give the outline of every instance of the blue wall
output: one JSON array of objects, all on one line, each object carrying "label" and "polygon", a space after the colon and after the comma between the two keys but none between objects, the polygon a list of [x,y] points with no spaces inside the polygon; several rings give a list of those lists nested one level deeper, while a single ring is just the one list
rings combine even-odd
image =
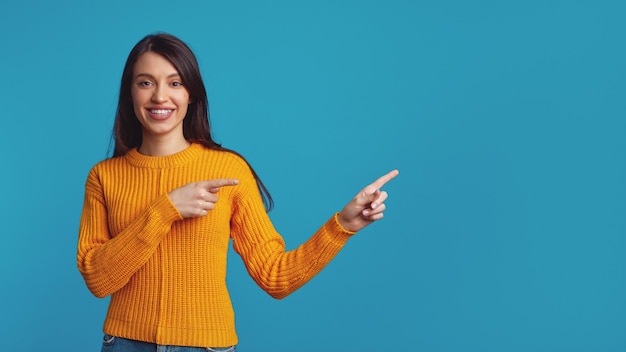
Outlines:
[{"label": "blue wall", "polygon": [[271,216],[290,248],[296,248],[363,186],[394,167],[402,174],[385,188],[390,193],[386,218],[361,232],[320,275],[287,299],[275,302],[252,283],[236,253],[229,256],[229,284],[236,309],[241,351],[343,351],[403,350],[413,351],[626,351],[626,137],[626,86],[625,3],[620,1],[452,1],[326,1],[49,1],[24,1],[3,4],[0,13],[0,101],[2,105],[2,180],[0,255],[0,332],[5,350],[98,351],[107,303],[90,295],[75,266],[75,246],[85,178],[91,166],[106,156],[122,66],[131,47],[148,32],[167,31],[184,39],[196,51],[209,92],[216,139],[246,156],[269,186],[277,205]]}]

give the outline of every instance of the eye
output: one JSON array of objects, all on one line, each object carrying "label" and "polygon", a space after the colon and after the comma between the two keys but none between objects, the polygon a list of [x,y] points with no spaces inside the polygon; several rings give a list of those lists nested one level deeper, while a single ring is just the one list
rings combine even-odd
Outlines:
[{"label": "eye", "polygon": [[183,85],[183,83],[179,81],[175,81],[170,84],[174,87],[182,87]]},{"label": "eye", "polygon": [[140,81],[136,84],[138,84],[138,86],[143,87],[148,87],[152,85],[152,82],[148,81]]}]

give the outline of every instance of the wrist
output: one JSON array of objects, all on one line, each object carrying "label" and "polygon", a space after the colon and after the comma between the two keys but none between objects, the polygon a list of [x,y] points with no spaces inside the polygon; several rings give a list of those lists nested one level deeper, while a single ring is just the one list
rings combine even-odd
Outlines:
[{"label": "wrist", "polygon": [[344,215],[343,212],[338,212],[335,217],[337,224],[345,231],[353,234],[357,232],[355,230],[354,232],[351,228],[350,230],[349,222],[346,220]]}]

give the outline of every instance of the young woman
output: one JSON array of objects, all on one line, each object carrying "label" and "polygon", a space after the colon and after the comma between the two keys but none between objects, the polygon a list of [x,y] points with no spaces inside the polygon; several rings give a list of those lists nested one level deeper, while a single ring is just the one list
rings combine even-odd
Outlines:
[{"label": "young woman", "polygon": [[123,72],[114,130],[114,156],[95,165],[88,175],[79,232],[77,256],[78,267],[90,291],[97,297],[111,296],[104,328],[103,351],[165,351],[170,346],[184,346],[175,351],[235,350],[238,339],[235,330],[233,310],[225,282],[228,246],[231,239],[235,250],[242,258],[250,275],[261,288],[277,299],[285,297],[303,285],[320,271],[338,252],[352,235],[371,223],[382,218],[387,194],[379,189],[399,173],[395,170],[383,176],[357,194],[340,212],[336,213],[308,240],[297,249],[286,251],[283,239],[274,228],[266,212],[272,205],[271,197],[258,177],[242,156],[217,144],[211,137],[206,92],[195,56],[184,42],[168,34],[146,35],[130,52]]}]

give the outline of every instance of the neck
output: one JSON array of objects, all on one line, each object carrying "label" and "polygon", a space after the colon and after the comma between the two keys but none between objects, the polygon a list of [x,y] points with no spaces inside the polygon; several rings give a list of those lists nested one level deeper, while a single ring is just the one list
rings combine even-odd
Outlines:
[{"label": "neck", "polygon": [[165,156],[174,154],[184,150],[192,144],[183,138],[169,139],[171,138],[145,138],[145,135],[142,143],[138,150],[141,154],[149,156]]}]

